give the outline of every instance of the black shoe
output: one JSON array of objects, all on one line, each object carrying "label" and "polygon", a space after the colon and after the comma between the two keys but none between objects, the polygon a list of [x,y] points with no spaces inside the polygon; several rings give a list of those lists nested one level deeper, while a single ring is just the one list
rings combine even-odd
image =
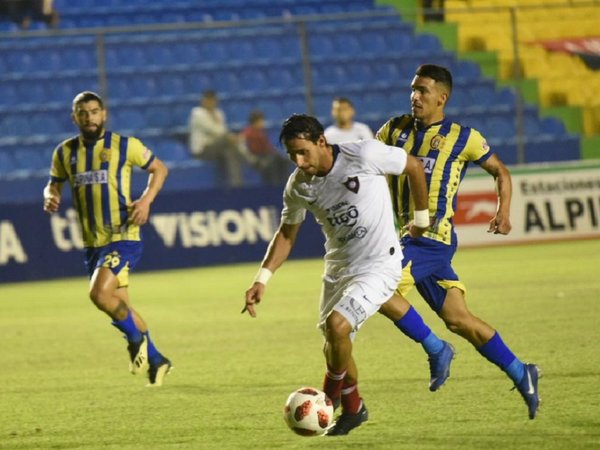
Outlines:
[{"label": "black shoe", "polygon": [[363,401],[361,408],[358,413],[354,414],[342,413],[331,427],[326,431],[325,436],[336,436],[347,435],[352,430],[368,420],[368,411]]},{"label": "black shoe", "polygon": [[132,374],[136,374],[140,373],[144,371],[148,368],[148,355],[147,350],[148,344],[147,340],[145,336],[143,336],[141,341],[137,342],[133,342],[128,344],[128,350],[130,357],[130,362],[129,369]]},{"label": "black shoe", "polygon": [[165,376],[171,371],[172,367],[170,360],[164,357],[162,357],[161,361],[157,364],[150,363],[148,370],[149,384],[146,386],[153,386],[157,387],[162,386]]}]

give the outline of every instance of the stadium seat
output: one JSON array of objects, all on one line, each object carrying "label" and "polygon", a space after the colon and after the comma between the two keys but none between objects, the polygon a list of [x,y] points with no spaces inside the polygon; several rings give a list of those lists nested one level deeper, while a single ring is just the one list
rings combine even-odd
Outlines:
[{"label": "stadium seat", "polygon": [[261,110],[265,114],[265,118],[269,121],[280,123],[285,119],[285,115],[282,110],[282,106],[280,101],[278,99],[274,100],[263,100],[259,102],[257,109]]},{"label": "stadium seat", "polygon": [[516,133],[516,129],[514,121],[510,118],[500,117],[496,116],[492,116],[486,121],[485,128],[487,133],[489,137],[496,137],[502,139],[508,139],[514,137]]},{"label": "stadium seat", "polygon": [[25,103],[38,103],[46,98],[46,92],[42,83],[38,81],[33,82],[31,81],[22,80],[16,84],[16,89],[20,102]]},{"label": "stadium seat", "polygon": [[345,73],[344,69],[341,65],[333,64],[321,64],[323,65],[313,66],[312,75],[314,86],[317,88],[322,88],[326,86],[337,86],[345,77]]},{"label": "stadium seat", "polygon": [[282,108],[285,118],[293,114],[298,113],[300,114],[308,112],[307,109],[305,100],[303,96],[293,96],[284,99]]},{"label": "stadium seat", "polygon": [[309,45],[311,58],[320,57],[327,57],[335,55],[335,45],[333,37],[328,35],[318,34],[309,37]]},{"label": "stadium seat", "polygon": [[247,69],[242,69],[238,75],[239,85],[242,90],[247,93],[254,92],[266,91],[269,87],[267,80],[264,74],[257,70]]},{"label": "stadium seat", "polygon": [[279,43],[278,39],[268,36],[258,37],[253,39],[252,44],[253,48],[252,52],[255,58],[258,59],[277,60],[283,56],[285,56],[283,53],[283,46]]},{"label": "stadium seat", "polygon": [[528,115],[524,117],[524,130],[525,134],[529,137],[536,137],[540,135],[542,131],[541,130],[541,126],[539,120],[536,116],[530,116]]},{"label": "stadium seat", "polygon": [[15,88],[14,83],[0,83],[0,106],[13,105],[19,102],[19,97]]},{"label": "stadium seat", "polygon": [[13,172],[16,168],[16,164],[11,153],[4,148],[0,146],[0,173],[7,174]]},{"label": "stadium seat", "polygon": [[433,53],[441,51],[442,49],[439,39],[436,36],[427,34],[416,35],[415,45],[416,49],[417,49],[423,52],[429,53]]},{"label": "stadium seat", "polygon": [[166,96],[179,97],[184,95],[188,93],[186,86],[186,82],[183,75],[170,73],[164,73],[162,74],[158,74],[156,78],[156,86],[158,91],[158,95],[162,96]]},{"label": "stadium seat", "polygon": [[452,67],[453,78],[457,79],[470,80],[477,79],[481,77],[481,71],[479,66],[475,63],[468,61],[460,61]]},{"label": "stadium seat", "polygon": [[224,69],[220,71],[215,73],[213,77],[213,87],[218,93],[222,94],[235,93],[239,93],[240,89],[240,85],[238,77],[232,71],[228,69]]},{"label": "stadium seat", "polygon": [[147,126],[146,120],[143,113],[139,108],[131,107],[121,107],[117,108],[113,108],[111,113],[109,127],[118,132],[133,132],[135,133],[145,129]]},{"label": "stadium seat", "polygon": [[269,86],[275,87],[286,90],[303,88],[304,85],[302,68],[299,64],[298,67],[270,67],[265,70],[265,75]]},{"label": "stadium seat", "polygon": [[566,133],[565,126],[563,122],[555,118],[548,117],[541,120],[541,129],[542,133],[555,136],[558,135],[565,135]]},{"label": "stadium seat", "polygon": [[15,165],[17,169],[34,170],[40,170],[47,169],[49,165],[49,161],[45,158],[42,158],[38,151],[25,149],[20,149],[14,152]]},{"label": "stadium seat", "polygon": [[153,128],[167,128],[173,126],[170,113],[167,107],[163,106],[149,106],[144,108],[144,119],[147,126]]}]

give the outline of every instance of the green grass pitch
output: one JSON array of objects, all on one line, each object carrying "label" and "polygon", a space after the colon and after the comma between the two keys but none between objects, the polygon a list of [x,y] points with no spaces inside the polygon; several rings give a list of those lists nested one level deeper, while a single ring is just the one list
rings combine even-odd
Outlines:
[{"label": "green grass pitch", "polygon": [[267,449],[271,448],[394,449],[600,449],[600,240],[511,247],[461,250],[455,258],[455,267],[467,285],[470,308],[498,329],[515,352],[525,360],[538,363],[545,372],[540,384],[543,403],[538,419],[529,421],[522,399],[502,372],[482,359],[465,341],[449,333],[414,292],[410,299],[434,330],[454,344],[458,352],[448,384],[436,394],[428,391],[428,366],[424,352],[380,316],[370,319],[358,335],[354,350],[361,376],[360,389],[370,410],[370,421],[345,438],[301,438],[288,431],[282,419],[282,406],[289,392],[303,385],[321,386],[324,365],[321,353],[321,336],[315,328],[322,261],[289,261],[272,280],[256,320],[241,314],[243,292],[256,272],[257,264],[133,274],[131,289],[132,300],[148,321],[158,346],[173,360],[175,368],[161,389],[145,388],[145,378],[128,374],[125,343],[106,317],[93,308],[86,296],[87,281],[83,278],[0,286],[0,449],[100,448],[115,449]]}]

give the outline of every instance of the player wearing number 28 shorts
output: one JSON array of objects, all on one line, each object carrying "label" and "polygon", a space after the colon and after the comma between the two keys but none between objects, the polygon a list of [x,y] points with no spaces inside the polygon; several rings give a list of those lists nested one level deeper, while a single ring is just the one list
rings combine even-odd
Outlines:
[{"label": "player wearing number 28 shorts", "polygon": [[[112,324],[126,335],[131,362],[130,371],[135,374],[147,371],[151,386],[160,386],[171,367],[171,362],[159,352],[150,338],[146,323],[131,306],[128,293],[128,275],[140,259],[142,248],[140,226],[147,222],[151,204],[161,189],[168,172],[164,164],[136,138],[121,136],[105,129],[107,114],[102,98],[90,91],[78,94],[72,102],[72,119],[79,129],[80,134],[63,142],[53,152],[49,181],[44,191],[44,209],[51,214],[59,210],[63,183],[68,182],[72,188],[73,205],[77,212],[86,253],[86,264],[90,279],[89,295],[94,304],[113,319]],[[130,187],[132,166],[140,167],[149,173],[147,188],[137,200],[132,201]]]}]

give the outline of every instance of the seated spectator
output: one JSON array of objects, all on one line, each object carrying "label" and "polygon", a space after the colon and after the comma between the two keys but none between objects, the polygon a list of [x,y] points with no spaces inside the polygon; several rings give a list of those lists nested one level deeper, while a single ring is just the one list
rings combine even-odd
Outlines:
[{"label": "seated spectator", "polygon": [[249,152],[255,159],[254,166],[261,174],[264,183],[271,185],[281,185],[285,183],[290,174],[291,164],[289,159],[278,152],[276,148],[271,141],[265,129],[266,124],[264,114],[258,110],[252,112],[249,117],[248,126],[242,131],[241,135]]},{"label": "seated spectator", "polygon": [[242,165],[250,159],[243,143],[238,135],[231,132],[228,128],[224,113],[219,107],[219,100],[215,91],[208,90],[203,93],[199,106],[193,108],[190,115],[189,124],[190,151],[194,157],[205,160],[215,161],[222,177],[230,187],[238,187],[243,185]]},{"label": "seated spectator", "polygon": [[329,144],[337,144],[343,142],[369,139],[373,139],[373,134],[368,125],[354,121],[355,111],[353,104],[348,98],[342,97],[338,97],[333,100],[331,113],[334,123],[325,129],[325,136]]},{"label": "seated spectator", "polygon": [[17,23],[23,31],[30,27],[32,21],[38,21],[46,23],[50,28],[57,28],[59,21],[59,16],[53,5],[54,0],[0,0],[0,15],[6,17],[10,20]]}]

